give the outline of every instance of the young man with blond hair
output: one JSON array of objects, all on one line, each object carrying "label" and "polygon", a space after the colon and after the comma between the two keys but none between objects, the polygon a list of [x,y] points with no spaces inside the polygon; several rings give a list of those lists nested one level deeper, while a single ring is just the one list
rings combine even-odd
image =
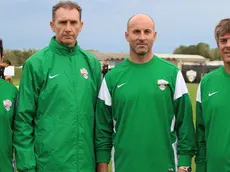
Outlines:
[{"label": "young man with blond hair", "polygon": [[196,121],[197,145],[198,149],[196,157],[196,172],[226,172],[230,171],[230,147],[229,149],[230,141],[230,107],[228,99],[230,96],[230,18],[226,18],[219,22],[215,29],[215,37],[224,65],[204,76],[201,81],[198,88],[196,102]]}]

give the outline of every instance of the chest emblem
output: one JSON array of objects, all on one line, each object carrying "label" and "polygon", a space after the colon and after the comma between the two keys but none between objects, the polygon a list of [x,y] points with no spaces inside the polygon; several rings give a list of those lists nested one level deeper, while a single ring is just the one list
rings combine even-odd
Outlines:
[{"label": "chest emblem", "polygon": [[186,72],[186,76],[189,82],[193,82],[196,78],[197,76],[197,72],[193,70],[190,70]]},{"label": "chest emblem", "polygon": [[81,75],[86,79],[88,79],[88,72],[85,68],[81,68],[80,71]]},{"label": "chest emblem", "polygon": [[9,111],[10,111],[10,110],[12,106],[12,101],[10,100],[3,100],[3,104],[6,110]]},{"label": "chest emblem", "polygon": [[166,88],[169,83],[165,80],[162,79],[158,80],[158,86],[162,91],[166,89]]}]

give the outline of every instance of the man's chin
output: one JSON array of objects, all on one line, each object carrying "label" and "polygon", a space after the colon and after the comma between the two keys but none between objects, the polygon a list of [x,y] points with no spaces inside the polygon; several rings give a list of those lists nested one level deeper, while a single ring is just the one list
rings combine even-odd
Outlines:
[{"label": "man's chin", "polygon": [[72,41],[68,41],[64,40],[66,41],[62,41],[62,44],[67,45],[65,46],[71,47],[75,46],[76,42],[75,42],[71,40]]},{"label": "man's chin", "polygon": [[136,54],[140,56],[143,56],[147,54],[149,52],[145,51],[137,51]]}]

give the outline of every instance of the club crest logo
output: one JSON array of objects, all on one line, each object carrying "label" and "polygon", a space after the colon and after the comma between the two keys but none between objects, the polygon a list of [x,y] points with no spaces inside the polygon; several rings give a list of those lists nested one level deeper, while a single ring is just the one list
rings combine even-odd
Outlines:
[{"label": "club crest logo", "polygon": [[162,79],[158,80],[158,86],[162,91],[166,89],[166,88],[169,83],[165,80]]},{"label": "club crest logo", "polygon": [[80,69],[80,72],[82,76],[86,79],[88,79],[88,72],[85,68],[81,68],[83,69]]},{"label": "club crest logo", "polygon": [[197,76],[197,72],[193,70],[190,70],[186,72],[186,76],[189,82],[193,82],[196,78]]},{"label": "club crest logo", "polygon": [[10,110],[12,106],[12,101],[10,100],[3,100],[3,104],[6,110],[9,111],[10,111]]}]

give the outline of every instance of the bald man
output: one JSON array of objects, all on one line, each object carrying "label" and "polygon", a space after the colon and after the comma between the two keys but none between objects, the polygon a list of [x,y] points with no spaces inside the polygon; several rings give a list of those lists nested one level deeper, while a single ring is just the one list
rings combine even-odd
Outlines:
[{"label": "bald man", "polygon": [[152,47],[156,38],[155,24],[152,18],[143,14],[139,14],[130,18],[127,24],[127,30],[125,35],[130,47],[130,56],[107,74],[103,80],[98,98],[96,114],[96,152],[97,172],[107,172],[109,163],[112,156],[113,170],[117,172],[185,172],[191,170],[191,158],[193,157],[195,149],[195,138],[193,121],[192,116],[192,108],[185,82],[179,69],[170,63],[165,61],[153,54]]}]

